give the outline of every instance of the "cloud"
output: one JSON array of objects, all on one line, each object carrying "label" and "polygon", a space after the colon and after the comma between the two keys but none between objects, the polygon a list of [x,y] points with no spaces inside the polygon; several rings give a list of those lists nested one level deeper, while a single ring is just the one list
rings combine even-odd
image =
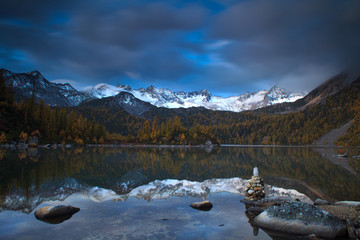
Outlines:
[{"label": "cloud", "polygon": [[[277,79],[281,81],[290,75],[299,74],[297,79],[307,76],[303,82],[303,88],[313,87],[314,82],[324,81],[329,74],[338,72],[355,62],[359,63],[359,54],[360,44],[358,40],[360,36],[360,3],[353,1],[312,1],[308,0],[300,1],[273,1],[259,0],[257,1],[244,1],[232,6],[221,14],[218,18],[211,33],[211,37],[230,40],[234,43],[222,51],[222,58],[246,70],[244,76],[253,81],[267,79],[273,82]],[[316,74],[312,75],[313,69],[318,69]]]},{"label": "cloud", "polygon": [[360,53],[360,2],[354,1],[319,0],[315,1],[305,0],[290,1],[246,0],[241,1],[227,0],[198,1],[186,0],[142,0],[122,1],[110,0],[96,1],[65,0],[56,2],[43,0],[25,1],[16,0],[3,2],[0,12],[0,64],[17,72],[38,69],[49,79],[75,79],[81,85],[91,85],[101,82],[113,84],[126,81],[138,86],[146,86],[152,84],[170,88],[174,86],[182,90],[196,90],[207,88],[217,93],[228,92],[235,94],[249,90],[263,89],[279,83],[304,90],[308,90],[350,65],[358,66]]},{"label": "cloud", "polygon": [[120,46],[124,48],[128,48],[132,50],[137,50],[144,47],[166,43],[169,38],[178,31],[185,31],[192,30],[200,26],[204,16],[204,12],[202,8],[194,6],[178,9],[165,4],[155,3],[157,4],[146,4],[139,6],[116,10],[110,13],[106,12],[98,12],[91,14],[87,12],[76,15],[72,21],[73,28],[72,29],[75,34],[84,39],[91,41]]},{"label": "cloud", "polygon": [[[191,51],[201,51],[201,45],[186,41],[187,34],[202,26],[206,13],[202,7],[194,4],[176,8],[165,2],[150,3],[138,1],[125,6],[115,1],[105,1],[104,5],[97,1],[89,1],[89,5],[82,7],[79,1],[75,1],[67,10],[68,3],[52,5],[40,0],[32,2],[33,6],[38,6],[34,12],[26,11],[26,5],[16,9],[16,4],[9,3],[4,7],[15,15],[4,14],[0,20],[0,31],[8,34],[0,40],[0,45],[7,49],[20,51],[29,56],[28,61],[39,66],[40,70],[56,78],[68,77],[74,79],[74,77],[92,82],[101,81],[108,81],[116,78],[129,77],[129,72],[136,72],[147,81],[156,81],[160,79],[174,81],[192,72],[193,68],[182,53],[183,48]],[[63,21],[65,16],[66,22],[62,25],[57,24],[56,15]],[[59,76],[63,72],[68,72],[72,76]],[[48,13],[56,13],[54,16]]]}]

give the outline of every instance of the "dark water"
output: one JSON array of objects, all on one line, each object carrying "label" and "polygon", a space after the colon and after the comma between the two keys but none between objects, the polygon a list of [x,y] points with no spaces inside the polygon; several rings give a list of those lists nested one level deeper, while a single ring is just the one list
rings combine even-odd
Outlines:
[{"label": "dark water", "polygon": [[[221,147],[220,149],[209,151],[199,148],[190,149],[178,148],[77,148],[53,150],[41,149],[22,152],[0,150],[0,239],[162,239],[270,239],[270,237],[260,230],[258,236],[253,236],[253,231],[244,212],[244,207],[239,201],[242,196],[226,193],[213,194],[209,197],[215,206],[210,212],[200,212],[190,208],[188,204],[202,199],[191,197],[171,197],[167,199],[159,199],[149,202],[140,199],[130,198],[124,202],[103,201],[95,202],[81,192],[86,188],[95,186],[112,190],[121,195],[138,186],[144,185],[157,179],[185,179],[195,181],[203,181],[207,179],[239,177],[246,179],[251,177],[253,167],[257,166],[266,184],[287,188],[295,189],[313,199],[320,198],[331,200],[360,200],[360,159],[352,159],[351,155],[360,155],[359,149],[341,149],[342,153],[348,153],[348,158],[335,157],[339,150],[333,149],[251,147]],[[68,204],[80,207],[81,211],[73,216],[70,220],[54,225],[35,220],[33,210],[45,205]]]}]

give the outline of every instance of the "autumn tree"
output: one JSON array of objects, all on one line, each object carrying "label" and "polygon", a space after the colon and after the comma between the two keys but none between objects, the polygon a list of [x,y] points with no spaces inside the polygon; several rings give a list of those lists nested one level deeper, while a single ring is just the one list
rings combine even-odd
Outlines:
[{"label": "autumn tree", "polygon": [[0,144],[4,144],[8,141],[7,140],[6,136],[4,132],[2,132],[0,136]]}]

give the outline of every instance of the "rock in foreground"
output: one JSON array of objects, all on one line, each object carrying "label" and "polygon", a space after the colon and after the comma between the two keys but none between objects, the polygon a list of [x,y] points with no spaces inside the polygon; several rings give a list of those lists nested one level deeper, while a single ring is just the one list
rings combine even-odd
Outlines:
[{"label": "rock in foreground", "polygon": [[257,167],[256,166],[253,170],[253,175],[251,179],[250,178],[249,183],[246,187],[245,194],[246,200],[257,201],[265,197],[264,186],[263,180],[259,175],[259,171]]},{"label": "rock in foreground", "polygon": [[191,203],[190,206],[195,209],[206,211],[209,211],[213,206],[211,202],[206,200],[206,201]]},{"label": "rock in foreground", "polygon": [[310,204],[299,202],[284,202],[277,206],[272,206],[263,212],[254,219],[254,223],[261,228],[269,230],[276,231],[293,235],[298,235],[303,236],[313,234],[319,237],[330,238],[334,238],[337,236],[342,236],[345,234],[346,228],[345,224],[339,219],[335,217],[331,214]]},{"label": "rock in foreground", "polygon": [[74,207],[72,206],[59,205],[55,206],[49,206],[37,209],[35,212],[35,215],[37,219],[44,220],[57,218],[61,218],[67,216],[71,216],[81,210],[79,209],[81,208]]}]

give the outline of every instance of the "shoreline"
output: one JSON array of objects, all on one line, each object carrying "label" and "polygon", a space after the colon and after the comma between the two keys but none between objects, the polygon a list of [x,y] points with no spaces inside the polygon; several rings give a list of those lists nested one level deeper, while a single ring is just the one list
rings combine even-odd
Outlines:
[{"label": "shoreline", "polygon": [[36,146],[30,146],[27,144],[22,143],[18,144],[11,144],[8,143],[0,145],[0,149],[14,149],[23,150],[31,148],[46,148],[50,149],[63,148],[70,148],[79,147],[77,148],[86,147],[109,147],[118,148],[122,147],[137,148],[137,147],[142,148],[147,147],[170,148],[209,148],[216,149],[222,147],[229,147],[252,148],[319,148],[332,149],[336,148],[341,149],[360,149],[360,146],[337,146],[315,145],[263,145],[257,144],[253,145],[231,144],[210,144],[188,145],[166,144],[130,144],[132,143],[126,144],[89,144],[79,145],[68,143],[69,144],[52,143],[54,144],[47,143],[49,144],[40,144]]}]

